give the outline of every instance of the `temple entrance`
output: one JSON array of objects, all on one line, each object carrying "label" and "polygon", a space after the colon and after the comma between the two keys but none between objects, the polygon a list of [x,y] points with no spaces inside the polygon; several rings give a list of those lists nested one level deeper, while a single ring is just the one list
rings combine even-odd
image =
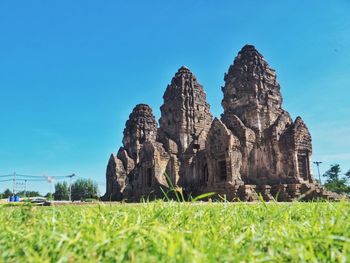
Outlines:
[{"label": "temple entrance", "polygon": [[200,180],[200,183],[202,186],[206,186],[208,182],[209,179],[208,166],[206,163],[202,169],[202,172]]},{"label": "temple entrance", "polygon": [[299,176],[306,181],[308,181],[310,178],[309,161],[309,155],[308,151],[304,151],[306,152],[298,152],[297,158],[298,160],[298,164]]},{"label": "temple entrance", "polygon": [[152,179],[153,169],[151,168],[147,168],[146,177],[146,185],[149,187],[153,186],[152,185]]}]

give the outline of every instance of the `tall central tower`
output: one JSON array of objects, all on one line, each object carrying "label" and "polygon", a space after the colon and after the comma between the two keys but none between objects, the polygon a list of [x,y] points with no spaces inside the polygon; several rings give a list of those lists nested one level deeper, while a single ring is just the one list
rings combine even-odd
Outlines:
[{"label": "tall central tower", "polygon": [[198,82],[196,78],[188,68],[184,66],[182,66],[175,75],[167,88],[163,97],[164,103],[161,107],[160,130],[164,135],[166,137],[172,140],[177,144],[178,152],[183,153],[185,152],[193,141],[198,139],[201,134],[205,133],[209,130],[212,120],[212,116],[210,112],[210,107],[206,100],[206,95],[202,87]]}]

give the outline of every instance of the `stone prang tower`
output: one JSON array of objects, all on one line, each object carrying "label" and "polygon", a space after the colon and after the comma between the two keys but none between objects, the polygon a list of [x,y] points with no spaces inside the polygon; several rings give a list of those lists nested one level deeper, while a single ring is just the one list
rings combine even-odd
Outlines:
[{"label": "stone prang tower", "polygon": [[203,88],[191,71],[184,66],[179,69],[166,89],[159,122],[159,129],[150,107],[144,104],[137,105],[129,117],[124,132],[123,145],[116,155],[112,154],[107,167],[107,191],[102,199],[118,201],[124,200],[138,202],[142,197],[149,198],[163,197],[165,192],[174,187],[181,188],[185,195],[195,196],[203,193],[212,192],[232,200],[255,201],[260,194],[266,201],[273,200],[276,196],[279,201],[289,201],[300,198],[309,199],[321,197],[332,199],[338,198],[335,194],[326,191],[314,181],[310,168],[312,150],[311,135],[300,116],[293,121],[288,112],[282,108],[282,96],[275,72],[253,45],[246,45],[241,50],[224,77],[225,84],[222,89],[224,96],[222,103],[224,111],[220,119],[213,119]]}]

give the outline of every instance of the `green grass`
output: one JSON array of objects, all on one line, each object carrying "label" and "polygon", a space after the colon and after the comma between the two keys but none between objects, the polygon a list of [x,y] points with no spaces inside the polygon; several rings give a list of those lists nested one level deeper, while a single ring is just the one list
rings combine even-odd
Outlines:
[{"label": "green grass", "polygon": [[257,203],[253,204],[241,203],[198,203],[152,202],[143,204],[97,205],[49,207],[33,207],[29,206],[17,207],[0,207],[0,250],[2,262],[208,262],[350,262],[350,204],[346,202],[334,203]]}]

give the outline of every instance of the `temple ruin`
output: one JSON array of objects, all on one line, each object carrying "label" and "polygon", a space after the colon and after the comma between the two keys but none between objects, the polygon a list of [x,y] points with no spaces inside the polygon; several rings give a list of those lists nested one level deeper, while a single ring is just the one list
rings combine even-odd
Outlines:
[{"label": "temple ruin", "polygon": [[194,196],[212,191],[228,200],[256,201],[260,198],[267,200],[289,201],[300,198],[309,199],[322,197],[330,199],[334,198],[333,194],[323,189],[313,178],[311,168],[312,143],[311,136],[306,125],[300,117],[293,120],[288,112],[282,108],[282,97],[275,71],[268,64],[260,53],[251,45],[246,45],[240,51],[224,77],[223,97],[222,104],[224,111],[220,118],[213,118],[202,86],[192,72],[186,67],[182,66],[175,75],[166,89],[159,122],[159,127],[150,107],[145,104],[140,104],[135,107],[129,117],[124,130],[123,145],[116,154],[111,154],[106,171],[107,189],[103,199],[117,201],[125,200],[137,202],[142,198],[164,197],[164,193],[171,187],[176,187],[182,190],[186,196]]}]

